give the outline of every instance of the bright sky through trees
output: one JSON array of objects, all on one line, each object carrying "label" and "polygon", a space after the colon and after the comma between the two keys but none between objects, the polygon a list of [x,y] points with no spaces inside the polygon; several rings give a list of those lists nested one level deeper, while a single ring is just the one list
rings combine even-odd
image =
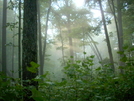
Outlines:
[{"label": "bright sky through trees", "polygon": [[101,17],[101,15],[100,10],[91,9],[93,10],[90,11],[92,11],[95,18],[100,17]]},{"label": "bright sky through trees", "polygon": [[74,2],[76,7],[79,8],[83,6],[84,6],[85,2],[85,0],[73,0],[73,2]]},{"label": "bright sky through trees", "polygon": [[[73,2],[74,2],[76,7],[78,8],[82,8],[85,4],[85,0],[73,0]],[[93,12],[95,18],[102,16],[101,15],[99,10],[92,9],[91,11]]]}]

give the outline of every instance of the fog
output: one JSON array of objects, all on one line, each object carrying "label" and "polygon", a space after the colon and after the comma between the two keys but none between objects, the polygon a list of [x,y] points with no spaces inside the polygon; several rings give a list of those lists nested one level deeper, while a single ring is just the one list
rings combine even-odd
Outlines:
[{"label": "fog", "polygon": [[[97,68],[102,65],[98,62],[109,59],[109,55],[108,50],[105,34],[105,31],[103,27],[102,19],[100,10],[98,4],[94,4],[93,2],[87,3],[83,0],[77,1],[79,0],[72,0],[64,1],[60,0],[56,2],[52,2],[51,7],[49,14],[49,18],[47,19],[47,16],[50,2],[46,1],[40,1],[40,4],[38,9],[40,9],[40,15],[37,15],[40,17],[41,21],[41,27],[38,26],[38,36],[39,34],[39,30],[41,30],[41,39],[38,38],[38,64],[40,64],[40,61],[44,61],[45,63],[44,62],[43,72],[49,71],[52,75],[58,78],[61,77],[62,79],[63,71],[62,73],[63,68],[70,57],[73,53],[73,57],[74,61],[79,60],[83,60],[88,56],[94,55],[94,64],[93,69]],[[7,70],[9,74],[10,75],[18,77],[18,43],[18,34],[17,36],[18,30],[18,9],[16,5],[18,5],[18,1],[14,0],[13,1],[14,5],[9,1],[8,0],[7,19],[7,37],[6,42],[7,56]],[[118,49],[118,43],[116,27],[114,21],[113,15],[110,12],[106,2],[103,2],[103,7],[106,20],[109,37],[112,49],[113,57],[115,62],[119,62],[119,57],[117,53]],[[44,51],[43,49],[45,42],[45,38],[47,34],[46,45],[45,56],[45,60],[40,60],[39,52],[39,43],[41,40],[42,48],[42,52]],[[1,0],[1,5],[0,12],[2,15],[2,7],[3,1]],[[46,25],[47,20],[48,20],[48,25]],[[0,22],[1,27],[2,26],[2,22]],[[40,67],[39,69],[39,76],[40,74]],[[3,46],[0,46],[0,50],[1,48]],[[17,74],[15,74],[11,73],[13,72]],[[22,12],[22,16],[23,14],[23,10]],[[2,19],[1,15],[0,19]],[[47,30],[46,26],[48,26]],[[58,75],[60,74],[61,76]]]}]

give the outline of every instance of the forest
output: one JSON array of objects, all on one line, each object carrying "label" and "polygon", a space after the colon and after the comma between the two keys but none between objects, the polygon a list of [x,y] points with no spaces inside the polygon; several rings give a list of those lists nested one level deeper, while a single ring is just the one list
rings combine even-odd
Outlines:
[{"label": "forest", "polygon": [[0,101],[134,101],[134,22],[134,0],[0,0]]}]

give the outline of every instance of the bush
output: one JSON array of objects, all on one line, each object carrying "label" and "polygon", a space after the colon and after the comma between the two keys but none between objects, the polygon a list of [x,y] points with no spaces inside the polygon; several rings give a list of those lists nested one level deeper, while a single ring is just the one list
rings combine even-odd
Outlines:
[{"label": "bush", "polygon": [[[132,64],[127,61],[126,65],[123,67],[119,67],[124,70],[123,74],[115,74],[111,68],[110,70],[110,65],[104,65],[104,67],[93,68],[94,66],[94,61],[93,63],[94,56],[89,56],[91,57],[87,57],[84,61],[78,60],[73,62],[69,59],[63,70],[66,76],[60,81],[54,81],[49,78],[49,72],[47,72],[43,75],[39,76],[32,80],[40,82],[39,83],[38,90],[34,87],[27,87],[27,89],[30,89],[33,95],[29,97],[31,97],[36,101],[87,101],[134,101],[133,94],[134,96],[134,69]],[[21,100],[23,95],[25,95],[25,92],[23,92],[24,87],[19,84],[20,80],[7,77],[2,73],[0,73],[0,100],[5,101],[19,101]]]}]

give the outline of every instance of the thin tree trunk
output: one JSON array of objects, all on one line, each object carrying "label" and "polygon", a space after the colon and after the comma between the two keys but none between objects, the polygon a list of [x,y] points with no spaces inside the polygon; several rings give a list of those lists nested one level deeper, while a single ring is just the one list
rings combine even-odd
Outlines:
[{"label": "thin tree trunk", "polygon": [[40,2],[41,1],[37,0],[37,4],[38,16],[38,25],[39,39],[39,56],[40,70],[40,75],[43,75],[43,62],[44,60],[42,58],[42,39],[41,35],[42,37],[41,32],[41,27],[40,14]]},{"label": "thin tree trunk", "polygon": [[[85,36],[84,31],[84,27],[83,30],[83,34],[82,32],[83,36],[83,42],[82,40],[83,44],[83,49],[85,53],[85,41],[84,40]],[[84,54],[84,58],[85,60],[85,55],[87,54]]]},{"label": "thin tree trunk", "polygon": [[[12,50],[12,57],[11,55],[12,63],[12,76],[14,79],[14,71],[15,73],[14,68],[14,54],[15,56],[14,51],[15,39],[14,40],[15,29],[13,29],[13,38],[11,46]],[[14,23],[15,21],[15,16],[14,18]]]},{"label": "thin tree trunk", "polygon": [[104,27],[105,33],[106,38],[107,42],[108,51],[110,60],[112,70],[115,71],[115,69],[114,64],[112,51],[110,42],[107,29],[106,25],[105,18],[102,6],[101,1],[102,0],[98,0],[101,12],[102,19]]},{"label": "thin tree trunk", "polygon": [[61,31],[61,27],[60,29],[60,35],[61,41],[62,47],[61,45],[62,49],[62,53],[63,65],[65,65],[64,52],[64,46],[63,39]]},{"label": "thin tree trunk", "polygon": [[6,29],[7,15],[7,0],[4,0],[3,3],[3,15],[2,28],[2,73],[3,71],[6,75],[7,68],[6,67]]},{"label": "thin tree trunk", "polygon": [[14,71],[15,73],[14,68],[14,54],[15,56],[14,51],[14,39],[13,37],[12,49],[12,76],[14,79]]},{"label": "thin tree trunk", "polygon": [[21,61],[21,0],[19,0],[19,22],[18,35],[18,68],[19,74],[19,78],[23,78],[22,77],[21,73],[22,74]]},{"label": "thin tree trunk", "polygon": [[102,57],[100,53],[98,48],[94,42],[93,38],[88,34],[89,37],[93,43],[94,46],[96,51],[97,51],[97,53],[99,57],[100,63],[102,61]]},{"label": "thin tree trunk", "polygon": [[[110,7],[110,0],[109,1],[109,5],[114,17],[115,24],[117,33],[118,40],[118,44],[119,50],[120,52],[124,51],[123,48],[123,35],[122,22],[122,18],[121,15],[122,17],[120,7],[120,2],[121,1],[117,0],[117,7],[118,17],[116,17],[116,14],[113,0],[111,0],[112,7],[111,5]],[[119,66],[123,66],[126,64],[124,62],[120,61],[119,62]],[[121,58],[125,55],[120,54],[119,53],[119,57]],[[121,73],[123,73],[123,71],[124,70],[120,69]],[[118,20],[118,21],[117,22],[117,20]]]},{"label": "thin tree trunk", "polygon": [[90,43],[90,46],[93,51],[97,57],[100,62],[100,59],[97,53],[95,48],[94,47],[92,43]]},{"label": "thin tree trunk", "polygon": [[[69,37],[69,42],[70,52],[70,56],[74,57],[72,56],[74,56],[73,51],[73,46],[72,37]],[[69,32],[70,32],[70,31],[69,30]]]},{"label": "thin tree trunk", "polygon": [[47,42],[46,44],[47,36],[48,24],[50,11],[51,9],[51,5],[52,1],[50,0],[49,3],[50,1],[49,7],[47,13],[46,24],[45,31],[45,35],[44,44],[42,56],[43,67],[44,67],[45,57],[46,50],[46,46]]},{"label": "thin tree trunk", "polygon": [[[74,57],[72,56],[74,56],[73,46],[73,43],[72,38],[70,34],[71,34],[71,31],[70,24],[71,26],[70,21],[70,14],[68,12],[66,16],[67,16],[67,24],[68,34],[69,44],[70,52],[70,56]],[[69,1],[67,0],[65,0],[66,5],[69,9],[69,3],[68,5]],[[73,58],[72,59],[73,62]]]},{"label": "thin tree trunk", "polygon": [[[119,38],[118,37],[119,42],[119,51],[124,51],[123,48],[123,34],[122,21],[122,15],[121,10],[120,6],[121,8],[120,4],[120,0],[117,0],[117,5],[118,19],[118,25],[119,33],[118,31],[119,36],[118,34]],[[125,63],[121,61],[119,62],[120,66],[124,66],[125,64]],[[121,59],[124,55],[123,54],[121,55],[120,53],[120,57]],[[124,70],[120,69],[120,72],[123,73],[123,71]]]},{"label": "thin tree trunk", "polygon": [[[70,21],[70,15],[68,15],[67,19],[68,17],[68,32],[69,38],[68,36],[69,42],[70,52],[70,56],[74,57],[72,56],[74,56],[73,46],[73,43],[72,38],[70,34],[71,34]],[[73,58],[71,59],[73,60]]]}]

